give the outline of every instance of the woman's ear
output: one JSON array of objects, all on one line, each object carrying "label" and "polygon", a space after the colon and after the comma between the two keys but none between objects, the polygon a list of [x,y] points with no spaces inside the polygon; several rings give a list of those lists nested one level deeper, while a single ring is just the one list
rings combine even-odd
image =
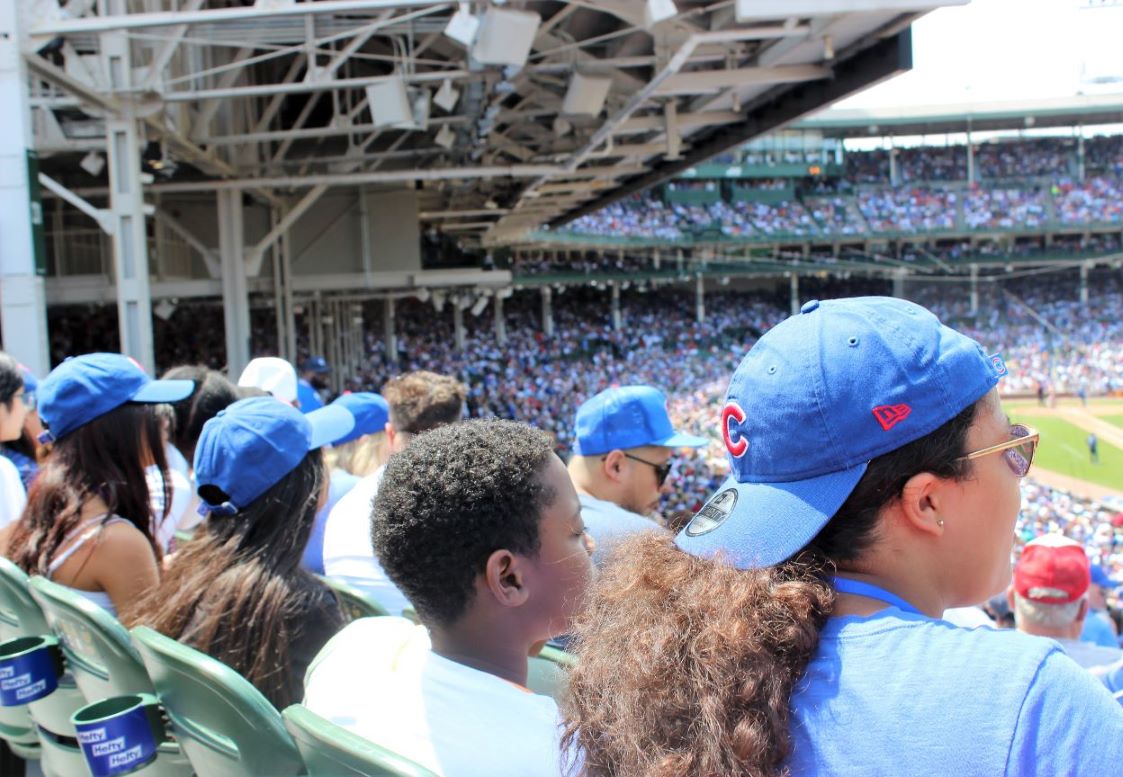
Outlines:
[{"label": "woman's ear", "polygon": [[944,489],[947,485],[946,481],[931,473],[924,472],[916,475],[909,479],[902,490],[900,501],[900,512],[905,523],[914,529],[935,536],[943,535],[944,519],[940,511],[945,508]]},{"label": "woman's ear", "polygon": [[529,597],[524,559],[504,549],[495,551],[490,555],[486,563],[484,573],[484,581],[487,589],[495,600],[501,605],[507,607],[517,607],[523,605]]}]

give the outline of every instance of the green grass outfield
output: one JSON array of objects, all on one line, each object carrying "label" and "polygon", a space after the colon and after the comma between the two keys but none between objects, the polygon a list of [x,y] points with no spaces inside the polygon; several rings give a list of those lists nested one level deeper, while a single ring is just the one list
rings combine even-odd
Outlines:
[{"label": "green grass outfield", "polygon": [[1118,427],[1123,428],[1123,414],[1118,415],[1100,416],[1101,420],[1108,422]]},{"label": "green grass outfield", "polygon": [[1044,416],[1017,418],[1016,409],[1011,409],[1011,415],[1015,421],[1036,427],[1041,433],[1041,443],[1035,458],[1035,465],[1051,471],[1088,481],[1123,492],[1123,451],[1101,439],[1098,444],[1100,463],[1092,465],[1086,443],[1088,432],[1059,418]]}]

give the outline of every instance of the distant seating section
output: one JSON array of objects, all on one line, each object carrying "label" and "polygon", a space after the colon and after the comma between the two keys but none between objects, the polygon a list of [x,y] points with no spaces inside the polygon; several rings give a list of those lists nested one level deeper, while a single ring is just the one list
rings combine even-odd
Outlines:
[{"label": "distant seating section", "polygon": [[[1090,138],[1084,143],[1083,164],[1074,138],[1038,138],[977,143],[971,161],[965,145],[919,147],[850,152],[846,155],[843,179],[694,181],[669,184],[666,189],[632,197],[580,218],[562,228],[559,233],[576,236],[673,242],[740,240],[766,243],[923,234],[1025,232],[1070,229],[1076,227],[1123,228],[1123,140],[1116,136]],[[707,202],[680,203],[684,191],[705,191]],[[968,168],[975,170],[969,184]]]}]

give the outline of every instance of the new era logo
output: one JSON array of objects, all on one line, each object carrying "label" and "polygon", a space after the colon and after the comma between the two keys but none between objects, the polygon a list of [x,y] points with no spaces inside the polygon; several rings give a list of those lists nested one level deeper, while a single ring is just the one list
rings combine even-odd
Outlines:
[{"label": "new era logo", "polygon": [[886,405],[875,407],[872,412],[884,431],[888,431],[908,417],[911,413],[911,407],[906,404],[899,404],[897,405]]}]

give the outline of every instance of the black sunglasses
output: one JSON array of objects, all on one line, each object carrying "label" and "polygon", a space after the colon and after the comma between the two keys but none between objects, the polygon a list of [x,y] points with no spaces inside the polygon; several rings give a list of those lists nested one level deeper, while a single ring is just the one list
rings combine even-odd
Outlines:
[{"label": "black sunglasses", "polygon": [[653,468],[656,475],[657,482],[660,487],[665,483],[672,469],[672,463],[669,461],[663,464],[658,464],[628,453],[622,452],[625,457],[650,466]]}]

